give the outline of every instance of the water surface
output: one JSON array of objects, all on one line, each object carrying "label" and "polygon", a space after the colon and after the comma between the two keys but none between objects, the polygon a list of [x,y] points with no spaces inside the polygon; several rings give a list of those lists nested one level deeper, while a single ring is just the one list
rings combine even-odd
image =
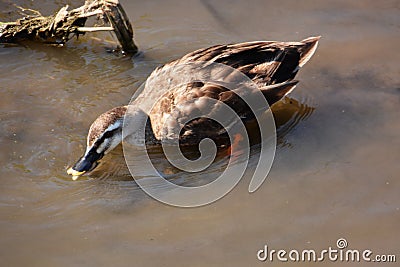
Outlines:
[{"label": "water surface", "polygon": [[[346,238],[350,248],[370,249],[377,253],[399,253],[400,190],[400,121],[399,45],[400,10],[399,1],[245,1],[121,1],[135,28],[135,37],[142,52],[133,59],[106,53],[104,39],[114,41],[108,35],[89,35],[70,42],[63,48],[32,44],[21,46],[0,46],[0,159],[1,167],[0,206],[0,256],[5,266],[252,266],[271,264],[257,262],[256,253],[266,244],[276,249],[323,249],[334,245],[338,238]],[[101,113],[115,106],[127,104],[135,91],[156,66],[179,57],[190,51],[215,44],[257,40],[300,40],[313,35],[323,35],[316,54],[298,75],[300,83],[290,97],[274,107],[279,114],[276,119],[281,125],[275,161],[266,182],[253,195],[246,192],[250,178],[246,176],[232,192],[212,205],[191,209],[174,208],[155,201],[140,190],[127,174],[120,150],[105,158],[110,162],[98,179],[89,179],[73,182],[64,171],[83,153],[88,126]],[[50,14],[66,4],[78,7],[82,1],[32,1],[18,0],[13,3]],[[10,21],[19,16],[9,0],[0,3],[0,21]]]}]

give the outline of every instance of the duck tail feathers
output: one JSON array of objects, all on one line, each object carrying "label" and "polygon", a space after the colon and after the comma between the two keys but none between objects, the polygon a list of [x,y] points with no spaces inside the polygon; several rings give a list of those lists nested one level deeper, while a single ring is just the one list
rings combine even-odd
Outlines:
[{"label": "duck tail feathers", "polygon": [[261,91],[266,99],[267,99],[268,103],[270,106],[275,103],[294,90],[298,82],[297,80],[290,80],[292,81],[288,81],[281,83],[266,86],[262,88],[261,87]]},{"label": "duck tail feathers", "polygon": [[317,48],[321,36],[317,36],[315,37],[310,37],[305,39],[300,42],[301,43],[303,44],[301,48],[299,49],[300,53],[300,57],[299,66],[301,67],[305,65],[311,58],[315,52]]}]

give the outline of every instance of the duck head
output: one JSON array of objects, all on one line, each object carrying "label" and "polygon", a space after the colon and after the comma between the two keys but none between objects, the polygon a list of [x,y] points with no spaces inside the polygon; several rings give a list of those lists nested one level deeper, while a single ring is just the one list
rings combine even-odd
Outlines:
[{"label": "duck head", "polygon": [[91,171],[96,168],[99,160],[103,158],[103,156],[113,150],[116,146],[122,142],[122,137],[123,119],[127,109],[127,106],[123,106],[114,108],[99,116],[92,124],[89,130],[87,138],[87,145],[86,150],[83,156],[71,167],[66,172],[71,175],[73,180],[77,180],[82,175]]}]

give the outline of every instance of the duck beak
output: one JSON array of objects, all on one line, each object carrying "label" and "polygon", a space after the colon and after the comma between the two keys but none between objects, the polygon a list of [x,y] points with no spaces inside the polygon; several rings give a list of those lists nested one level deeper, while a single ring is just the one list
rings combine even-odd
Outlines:
[{"label": "duck beak", "polygon": [[72,175],[72,180],[76,181],[74,180],[76,180],[86,172],[87,171],[81,171],[81,172],[74,170],[72,167],[68,169],[67,172],[68,175]]},{"label": "duck beak", "polygon": [[83,156],[71,167],[67,170],[67,174],[72,175],[72,178],[74,181],[84,174],[90,172],[94,169],[95,169],[98,164],[98,160],[102,158],[104,154],[102,153],[100,154],[95,151],[97,150],[91,150],[88,152]]}]

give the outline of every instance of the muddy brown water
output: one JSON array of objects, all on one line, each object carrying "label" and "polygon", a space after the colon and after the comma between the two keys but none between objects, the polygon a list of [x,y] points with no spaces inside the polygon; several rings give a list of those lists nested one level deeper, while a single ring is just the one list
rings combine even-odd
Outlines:
[{"label": "muddy brown water", "polygon": [[[105,52],[106,40],[113,41],[108,35],[89,35],[70,42],[63,48],[31,44],[23,46],[0,46],[0,153],[1,173],[0,196],[0,257],[2,266],[245,266],[280,265],[279,261],[259,262],[255,253],[265,245],[273,249],[323,249],[336,246],[336,239],[345,238],[352,249],[370,249],[376,254],[396,254],[399,261],[400,183],[400,117],[399,48],[400,6],[398,1],[206,1],[121,1],[133,23],[141,54],[133,58],[119,57]],[[282,135],[271,172],[259,190],[252,194],[246,192],[250,177],[244,177],[237,187],[224,198],[205,207],[188,209],[170,207],[148,197],[127,174],[120,151],[116,151],[106,158],[108,166],[102,177],[72,182],[65,171],[82,153],[88,127],[97,115],[115,106],[126,104],[134,92],[156,66],[181,56],[190,51],[215,44],[255,40],[298,40],[313,35],[323,35],[316,54],[298,75],[299,85],[289,98],[275,107],[280,113],[277,119],[282,122]],[[18,1],[0,2],[0,21],[10,21],[17,17],[13,3],[50,14],[65,4],[80,5],[81,1]],[[324,265],[339,264],[325,260]],[[295,266],[309,266],[305,261]]]}]

